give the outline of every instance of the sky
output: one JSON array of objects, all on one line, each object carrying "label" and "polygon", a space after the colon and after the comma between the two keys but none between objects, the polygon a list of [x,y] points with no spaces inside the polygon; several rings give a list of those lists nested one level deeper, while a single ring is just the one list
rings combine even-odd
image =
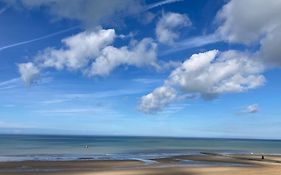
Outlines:
[{"label": "sky", "polygon": [[157,136],[235,138],[252,138],[281,139],[281,100],[280,96],[281,52],[280,48],[281,42],[281,0],[161,0],[103,0],[0,0],[0,133],[9,134],[53,134],[100,135]]}]

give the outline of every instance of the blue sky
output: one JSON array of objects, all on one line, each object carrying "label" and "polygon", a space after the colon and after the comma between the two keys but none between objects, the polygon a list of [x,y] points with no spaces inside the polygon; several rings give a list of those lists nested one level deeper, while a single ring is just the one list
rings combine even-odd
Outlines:
[{"label": "blue sky", "polygon": [[[80,1],[50,0],[46,1],[20,0],[10,1],[0,0],[0,98],[0,133],[67,134],[108,135],[176,136],[185,137],[280,138],[281,129],[280,106],[281,102],[280,93],[281,54],[278,47],[281,42],[280,30],[281,24],[279,19],[281,2],[272,0],[267,2],[251,0],[247,1],[177,0],[94,1],[86,0]],[[250,7],[261,13],[249,12]]]}]

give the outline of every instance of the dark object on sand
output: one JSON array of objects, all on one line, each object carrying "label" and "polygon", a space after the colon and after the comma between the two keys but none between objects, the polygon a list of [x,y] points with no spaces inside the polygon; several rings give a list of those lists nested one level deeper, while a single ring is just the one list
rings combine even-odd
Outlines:
[{"label": "dark object on sand", "polygon": [[262,159],[264,159],[264,155],[262,155]]}]

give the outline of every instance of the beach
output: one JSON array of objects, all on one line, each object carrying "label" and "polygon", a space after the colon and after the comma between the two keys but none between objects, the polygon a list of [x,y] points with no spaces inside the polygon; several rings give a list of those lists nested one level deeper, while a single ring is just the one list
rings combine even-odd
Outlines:
[{"label": "beach", "polygon": [[281,84],[281,0],[0,0],[0,163],[0,175],[281,175],[281,100],[280,96]]},{"label": "beach", "polygon": [[191,175],[249,175],[253,174],[280,175],[281,169],[281,140],[230,139],[190,138],[141,137],[81,136],[28,135],[0,135],[0,175],[87,175],[180,175],[184,174]]},{"label": "beach", "polygon": [[6,162],[0,162],[0,175],[19,175],[23,174],[34,175],[42,174],[47,175],[121,175],[178,175],[184,174],[191,175],[216,175],[220,174],[225,175],[249,175],[253,174],[280,175],[281,169],[281,156],[275,155],[266,155],[263,160],[260,155],[242,154],[237,154],[225,155],[213,153],[202,153],[198,155],[185,155],[154,159],[149,163],[138,160],[87,160],[65,161],[28,161]]}]

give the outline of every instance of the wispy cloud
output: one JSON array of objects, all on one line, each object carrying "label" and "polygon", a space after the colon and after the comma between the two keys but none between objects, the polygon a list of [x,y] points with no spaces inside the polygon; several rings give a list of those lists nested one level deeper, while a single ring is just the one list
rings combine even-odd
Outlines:
[{"label": "wispy cloud", "polygon": [[240,115],[255,114],[259,112],[260,110],[260,108],[258,104],[249,104],[251,105],[244,106],[237,109],[236,110],[235,114]]},{"label": "wispy cloud", "polygon": [[259,111],[259,107],[258,104],[253,104],[249,105],[245,108],[244,112],[249,113],[253,113],[251,114],[256,113]]},{"label": "wispy cloud", "polygon": [[12,108],[17,106],[13,104],[4,104],[6,105],[2,105],[2,107],[8,108]]},{"label": "wispy cloud", "polygon": [[4,13],[8,8],[8,5],[4,6],[4,7],[0,9],[0,15]]},{"label": "wispy cloud", "polygon": [[24,41],[18,42],[4,46],[2,46],[0,47],[0,51],[1,51],[11,48],[20,46],[25,45],[38,41],[46,39],[62,34],[79,28],[79,26],[76,26],[69,28],[56,32],[49,34],[39,37]]},{"label": "wispy cloud", "polygon": [[14,78],[12,79],[0,82],[0,87],[9,85],[14,84],[20,81],[20,78]]},{"label": "wispy cloud", "polygon": [[12,89],[18,87],[20,82],[21,82],[20,79],[21,78],[14,78],[12,79],[0,82],[0,90]]},{"label": "wispy cloud", "polygon": [[135,78],[137,79],[132,79],[133,82],[144,84],[154,84],[162,82],[164,80],[159,79],[145,78]]},{"label": "wispy cloud", "polygon": [[158,113],[159,116],[171,116],[186,109],[189,104],[185,103],[181,104],[174,104],[169,106],[163,110]]},{"label": "wispy cloud", "polygon": [[173,48],[172,46],[171,48],[166,50],[159,54],[162,56],[170,54],[181,51],[188,49],[193,48],[204,46],[210,44],[216,43],[222,41],[220,37],[215,33],[213,34],[212,34],[200,36],[193,37],[188,39],[179,41],[173,44]]},{"label": "wispy cloud", "polygon": [[96,108],[71,108],[67,109],[58,109],[42,110],[38,110],[34,112],[43,113],[48,113],[48,114],[52,113],[55,114],[53,113],[60,114],[67,114],[82,113],[90,113],[88,112],[94,113],[98,111]]},{"label": "wispy cloud", "polygon": [[178,2],[182,1],[184,0],[164,0],[154,3],[148,5],[145,9],[145,11],[150,10],[154,8],[155,8],[165,5]]},{"label": "wispy cloud", "polygon": [[55,104],[62,103],[70,100],[68,99],[54,99],[50,100],[46,100],[40,102],[43,104],[47,104],[45,105],[50,104]]},{"label": "wispy cloud", "polygon": [[[0,82],[0,90],[4,90],[9,89],[19,88],[23,87],[23,84],[20,77],[16,78],[13,78],[9,80],[7,80]],[[52,78],[50,77],[45,76],[47,75],[43,75],[40,80],[36,81],[35,84],[38,85],[46,84],[51,82],[52,80]]]},{"label": "wispy cloud", "polygon": [[92,93],[80,93],[64,94],[63,97],[68,98],[105,98],[121,96],[128,95],[140,94],[141,93],[145,90],[141,89],[120,89],[118,90],[113,90],[103,91]]},{"label": "wispy cloud", "polygon": [[85,106],[81,107],[77,106],[76,107],[68,108],[62,108],[46,109],[33,111],[33,112],[38,113],[40,113],[40,115],[49,116],[80,116],[78,117],[85,116],[101,116],[114,117],[118,117],[123,115],[113,109],[109,106]]},{"label": "wispy cloud", "polygon": [[0,129],[5,128],[17,128],[21,129],[28,128],[35,128],[35,126],[33,125],[20,123],[8,122],[4,121],[0,121]]},{"label": "wispy cloud", "polygon": [[[57,104],[68,102],[76,100],[91,99],[99,99],[116,97],[121,96],[126,96],[138,94],[142,94],[144,91],[144,89],[120,89],[118,90],[113,90],[101,91],[93,93],[74,93],[62,94],[56,97],[56,98],[44,100],[39,102],[40,103],[44,105],[48,105]],[[139,80],[142,81],[147,81],[145,80]]]}]

